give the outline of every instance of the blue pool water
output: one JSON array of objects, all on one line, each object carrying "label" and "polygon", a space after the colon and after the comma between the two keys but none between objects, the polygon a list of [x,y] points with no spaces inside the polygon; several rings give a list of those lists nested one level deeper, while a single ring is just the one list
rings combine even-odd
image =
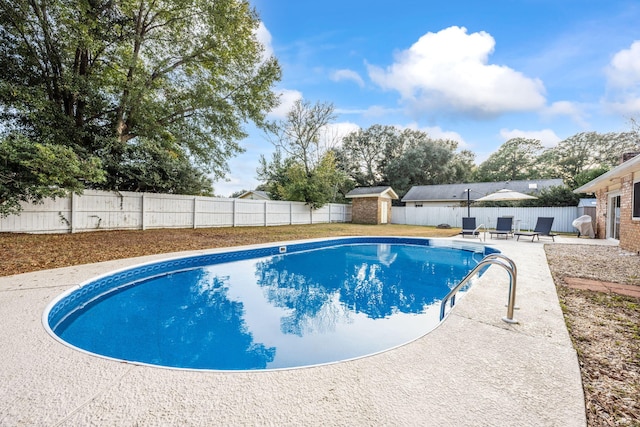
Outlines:
[{"label": "blue pool water", "polygon": [[223,370],[246,370],[288,368],[340,361],[379,352],[411,341],[429,332],[439,323],[440,300],[492,249],[471,245],[465,249],[427,239],[387,238],[349,238],[192,257],[144,265],[100,277],[64,294],[51,304],[45,315],[45,324],[56,337],[79,349],[106,357],[133,362],[179,368]]}]

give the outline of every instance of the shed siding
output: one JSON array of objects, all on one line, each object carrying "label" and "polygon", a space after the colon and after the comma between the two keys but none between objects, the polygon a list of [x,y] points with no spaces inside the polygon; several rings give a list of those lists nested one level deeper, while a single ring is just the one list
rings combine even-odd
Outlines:
[{"label": "shed siding", "polygon": [[379,208],[381,199],[376,197],[369,197],[365,198],[354,198],[352,204],[352,222],[362,224],[378,224],[380,220]]}]

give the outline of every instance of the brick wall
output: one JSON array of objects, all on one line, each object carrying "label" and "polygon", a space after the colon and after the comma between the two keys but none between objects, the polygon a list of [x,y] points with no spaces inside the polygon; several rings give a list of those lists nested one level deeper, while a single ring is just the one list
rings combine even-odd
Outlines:
[{"label": "brick wall", "polygon": [[[640,253],[640,220],[632,218],[633,189],[634,179],[634,174],[630,173],[621,178],[621,182],[620,231],[620,248],[629,251]],[[606,238],[607,215],[609,214],[608,208],[608,197],[607,193],[609,188],[600,189],[597,193],[596,238]],[[635,173],[640,175],[640,172]]]},{"label": "brick wall", "polygon": [[376,196],[371,198],[354,198],[352,202],[352,222],[360,224],[379,224],[380,220],[380,215],[379,210],[380,200]]},{"label": "brick wall", "polygon": [[633,189],[634,180],[633,174],[629,174],[622,178],[621,210],[620,241],[620,248],[637,253],[640,253],[640,220],[633,220],[632,215]]},{"label": "brick wall", "polygon": [[606,189],[600,189],[596,194],[597,199],[596,206],[596,231],[595,229],[596,238],[602,239],[606,239],[606,216],[608,204],[608,199]]},{"label": "brick wall", "polygon": [[353,198],[352,205],[352,223],[367,224],[381,224],[382,219],[382,215],[381,211],[383,202],[387,201],[387,223],[391,223],[392,202],[389,198],[367,197],[362,197],[358,198]]}]

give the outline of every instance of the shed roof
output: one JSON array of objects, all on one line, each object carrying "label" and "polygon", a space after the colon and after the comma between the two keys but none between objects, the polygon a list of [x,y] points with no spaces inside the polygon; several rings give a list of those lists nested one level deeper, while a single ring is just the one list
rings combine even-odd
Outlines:
[{"label": "shed roof", "polygon": [[346,198],[378,197],[388,197],[394,199],[400,198],[390,186],[376,186],[374,187],[358,187],[352,190],[345,195]]},{"label": "shed roof", "polygon": [[269,195],[266,191],[256,190],[251,190],[244,193],[237,198],[239,198],[243,199],[248,197],[252,194],[253,194],[259,198],[266,200],[270,200],[271,199]]},{"label": "shed roof", "polygon": [[581,198],[579,201],[578,207],[596,207],[597,198]]},{"label": "shed roof", "polygon": [[545,188],[564,185],[563,179],[543,179],[539,180],[524,180],[474,183],[467,183],[435,185],[413,186],[402,199],[403,202],[436,201],[467,201],[467,190],[470,190],[469,195],[469,200],[474,200],[502,189],[508,189],[527,194],[535,194]]}]

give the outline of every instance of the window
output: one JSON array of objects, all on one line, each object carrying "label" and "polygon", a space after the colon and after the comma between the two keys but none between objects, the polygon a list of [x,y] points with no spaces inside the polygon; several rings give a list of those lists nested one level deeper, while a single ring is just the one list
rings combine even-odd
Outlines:
[{"label": "window", "polygon": [[418,207],[423,207],[423,204],[420,204],[416,203],[415,205],[416,209]]},{"label": "window", "polygon": [[632,200],[633,204],[632,217],[635,218],[640,219],[640,181],[634,183],[633,188],[633,196]]}]

